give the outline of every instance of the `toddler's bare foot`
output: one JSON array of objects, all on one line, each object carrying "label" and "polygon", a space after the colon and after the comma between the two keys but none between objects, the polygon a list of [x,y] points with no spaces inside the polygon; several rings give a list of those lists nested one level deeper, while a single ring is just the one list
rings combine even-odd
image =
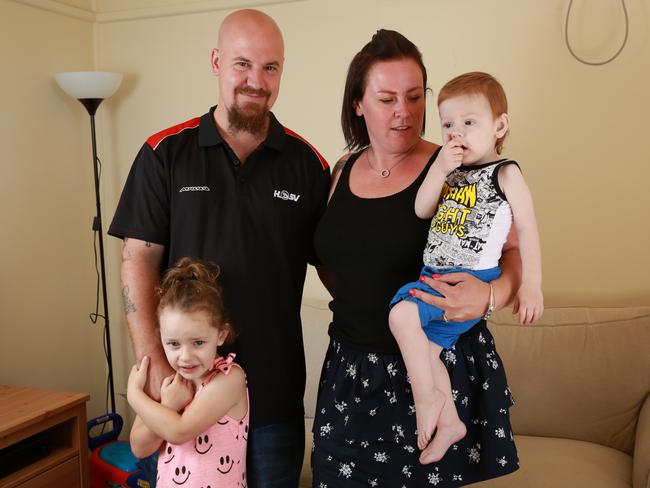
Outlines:
[{"label": "toddler's bare foot", "polygon": [[451,445],[462,439],[466,434],[466,428],[463,422],[457,419],[447,424],[438,423],[436,433],[432,441],[421,454],[419,459],[421,464],[427,464],[441,460]]},{"label": "toddler's bare foot", "polygon": [[424,401],[416,402],[416,419],[418,435],[418,448],[421,450],[425,449],[430,442],[434,431],[438,422],[442,409],[445,403],[445,396],[436,392],[431,398]]}]

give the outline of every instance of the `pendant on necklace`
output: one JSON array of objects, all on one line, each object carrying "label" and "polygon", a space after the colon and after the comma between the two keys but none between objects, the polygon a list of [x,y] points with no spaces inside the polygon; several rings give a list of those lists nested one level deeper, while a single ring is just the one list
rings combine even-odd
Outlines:
[{"label": "pendant on necklace", "polygon": [[379,173],[382,178],[387,178],[389,177],[391,173],[389,169],[384,169]]}]

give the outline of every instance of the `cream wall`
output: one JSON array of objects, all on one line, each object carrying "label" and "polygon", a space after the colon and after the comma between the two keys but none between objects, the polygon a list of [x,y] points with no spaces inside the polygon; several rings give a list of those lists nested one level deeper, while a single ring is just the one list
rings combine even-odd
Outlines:
[{"label": "cream wall", "polygon": [[[565,0],[429,1],[343,0],[306,0],[259,7],[275,18],[285,34],[286,60],[282,90],[274,110],[284,124],[305,136],[332,162],[344,151],[339,125],[340,102],[347,66],[351,58],[380,26],[401,31],[422,49],[434,93],[447,79],[467,70],[484,70],[495,74],[504,83],[510,99],[512,128],[506,153],[520,161],[535,197],[544,254],[544,289],[548,306],[578,305],[615,306],[650,303],[648,228],[644,223],[650,207],[646,199],[644,179],[649,178],[650,139],[646,135],[646,115],[650,107],[647,91],[650,80],[647,1],[629,0],[630,34],[627,46],[617,61],[602,67],[584,66],[571,58],[563,42]],[[175,15],[140,18],[128,21],[100,22],[97,27],[98,67],[125,72],[127,85],[116,97],[107,150],[116,165],[107,171],[107,207],[115,206],[135,153],[149,134],[199,114],[217,101],[216,82],[210,71],[209,56],[219,23],[230,10],[198,12],[180,5]],[[576,2],[571,20],[574,49],[589,59],[605,58],[616,50],[623,35],[623,21],[617,2]],[[327,295],[310,270],[305,292],[308,298],[323,298]],[[429,99],[429,138],[439,141],[435,97]],[[119,243],[111,242],[111,263],[119,262]],[[117,286],[113,287],[113,317],[119,317]],[[625,256],[624,266],[612,267],[604,263],[621,260]],[[127,351],[123,369],[131,362]],[[124,335],[124,351],[130,350]]]},{"label": "cream wall", "polygon": [[88,392],[91,396],[87,414],[93,416],[105,411],[105,369],[102,350],[102,332],[99,325],[91,325],[87,314],[94,310],[95,294],[91,225],[94,212],[94,196],[91,158],[89,119],[83,107],[60,91],[52,77],[57,71],[93,69],[93,24],[88,22],[4,0],[0,5],[0,56],[3,66],[0,88],[2,107],[0,138],[3,148],[0,183],[0,270],[0,383]]},{"label": "cream wall", "polygon": [[[547,306],[580,305],[606,306],[649,305],[650,297],[647,214],[646,181],[650,176],[650,139],[646,134],[646,114],[650,111],[649,88],[648,0],[627,0],[631,32],[623,54],[608,66],[593,67],[580,64],[569,55],[562,38],[567,0],[436,0],[354,0],[305,0],[283,2],[251,2],[274,17],[284,31],[287,50],[282,90],[274,111],[283,123],[309,139],[332,163],[344,151],[339,125],[340,102],[347,64],[379,26],[399,30],[421,47],[429,73],[430,98],[427,137],[439,141],[434,93],[451,77],[469,70],[486,70],[496,75],[505,85],[510,101],[511,135],[506,144],[506,154],[520,161],[535,198],[544,256],[544,287]],[[119,71],[126,75],[122,88],[100,109],[102,153],[105,162],[103,186],[105,221],[109,222],[132,161],[143,141],[152,133],[200,114],[217,101],[217,84],[209,68],[209,56],[219,23],[237,1],[146,0],[140,3],[121,0],[94,0],[95,67],[99,69]],[[591,2],[575,0],[571,24],[574,49],[589,59],[603,59],[615,51],[624,33],[618,2]],[[118,391],[123,391],[131,356],[119,290],[120,243],[109,237],[107,253]],[[73,134],[51,136],[52,142],[84,139],[85,122],[77,107],[50,92],[47,97],[68,108],[68,116],[77,123]],[[315,300],[327,296],[310,270],[304,295]],[[94,282],[89,274],[79,292],[89,296]],[[88,148],[79,146],[77,155],[82,166]],[[47,31],[65,20],[52,16]],[[87,236],[84,217],[79,227],[79,236]],[[68,0],[67,4],[82,8],[85,2]],[[48,114],[51,123],[60,112],[59,108]],[[117,409],[125,413],[127,406],[121,399]],[[621,263],[616,267],[604,263],[613,261]],[[79,245],[79,256],[88,249]],[[71,260],[80,270],[87,267]]]}]

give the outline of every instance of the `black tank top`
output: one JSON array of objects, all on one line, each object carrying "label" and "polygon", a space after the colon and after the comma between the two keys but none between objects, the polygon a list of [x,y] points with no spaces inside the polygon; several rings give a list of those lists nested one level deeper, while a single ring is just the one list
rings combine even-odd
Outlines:
[{"label": "black tank top", "polygon": [[405,189],[395,194],[378,198],[361,198],[351,192],[349,184],[350,171],[361,153],[352,155],[342,170],[337,186],[315,232],[315,247],[320,261],[334,273],[334,299],[329,303],[334,317],[328,331],[331,337],[359,350],[381,353],[398,353],[399,349],[388,327],[389,302],[400,286],[417,278],[422,265],[422,253],[425,245],[430,222],[417,217],[414,210],[415,197],[422,181],[438,153],[439,148],[430,158],[420,175]]}]

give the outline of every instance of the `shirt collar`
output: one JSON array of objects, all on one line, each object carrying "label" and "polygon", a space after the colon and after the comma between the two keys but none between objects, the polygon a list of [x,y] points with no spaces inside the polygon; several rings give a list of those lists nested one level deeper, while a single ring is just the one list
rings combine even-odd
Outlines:
[{"label": "shirt collar", "polygon": [[[213,115],[216,106],[212,106],[209,111],[200,118],[199,129],[199,145],[204,147],[225,144],[224,140],[217,128]],[[284,128],[271,111],[268,135],[260,146],[267,146],[272,149],[280,152],[284,146],[286,135]]]}]

